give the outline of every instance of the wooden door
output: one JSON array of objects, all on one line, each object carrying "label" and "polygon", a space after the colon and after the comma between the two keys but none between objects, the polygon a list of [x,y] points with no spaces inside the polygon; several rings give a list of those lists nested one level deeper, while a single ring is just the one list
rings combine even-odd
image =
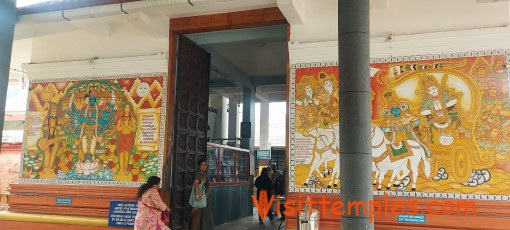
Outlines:
[{"label": "wooden door", "polygon": [[179,35],[177,61],[177,68],[175,82],[175,93],[173,139],[172,157],[173,159],[171,173],[170,205],[171,209],[171,230],[188,229],[188,220],[185,213],[189,211],[189,198],[193,183],[194,173],[198,168],[197,165],[198,160],[206,157],[207,147],[208,110],[209,92],[210,62],[210,54],[198,46],[183,35]]}]

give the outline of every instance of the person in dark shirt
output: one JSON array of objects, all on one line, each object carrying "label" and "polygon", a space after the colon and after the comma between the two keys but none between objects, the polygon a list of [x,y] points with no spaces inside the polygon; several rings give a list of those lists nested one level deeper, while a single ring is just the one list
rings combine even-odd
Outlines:
[{"label": "person in dark shirt", "polygon": [[[257,200],[260,200],[260,194],[262,190],[268,191],[267,192],[267,201],[270,201],[270,198],[273,193],[273,184],[271,179],[269,175],[269,169],[267,168],[263,168],[261,172],[261,175],[257,178],[255,182],[255,186],[258,190],[257,191]],[[269,208],[267,216],[269,217],[270,221],[274,220],[273,219],[273,213],[271,209],[272,208]],[[259,223],[262,224],[264,220],[262,220],[259,215]]]},{"label": "person in dark shirt", "polygon": [[[284,169],[282,174],[278,175],[273,184],[274,189],[277,196],[285,196],[285,169]],[[282,202],[281,201],[280,206],[281,219],[285,219],[285,217],[284,213],[285,209],[284,202]]]},{"label": "person in dark shirt", "polygon": [[270,169],[270,177],[273,182],[273,184],[276,180],[281,174],[281,173],[277,168],[276,164],[272,163],[274,164],[271,164]]}]

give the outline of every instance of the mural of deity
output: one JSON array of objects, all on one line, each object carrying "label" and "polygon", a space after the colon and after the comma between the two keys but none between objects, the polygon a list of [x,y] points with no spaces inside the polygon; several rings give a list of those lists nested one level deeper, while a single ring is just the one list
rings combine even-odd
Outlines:
[{"label": "mural of deity", "polygon": [[315,104],[319,106],[320,110],[320,118],[322,118],[322,125],[326,126],[338,119],[339,106],[339,102],[338,85],[334,84],[335,83],[335,79],[334,75],[329,75],[325,73],[319,73],[319,87]]},{"label": "mural of deity", "polygon": [[131,104],[126,103],[123,108],[118,114],[117,124],[116,131],[117,129],[117,134],[119,161],[119,171],[116,173],[122,176],[128,176],[127,170],[130,154],[134,146],[136,127],[136,117],[134,116],[133,109]]},{"label": "mural of deity", "polygon": [[78,122],[81,127],[80,137],[81,143],[80,141],[83,158],[82,159],[83,162],[91,162],[95,160],[95,154],[96,146],[98,138],[98,131],[97,133],[98,126],[98,122],[99,112],[97,106],[95,97],[91,97],[88,93],[84,99],[85,104],[85,108],[80,111],[79,118]]},{"label": "mural of deity", "polygon": [[59,137],[61,130],[60,123],[59,119],[57,115],[57,106],[55,103],[51,103],[48,108],[48,111],[42,126],[43,132],[44,134],[38,144],[39,148],[44,152],[44,173],[48,174],[53,172],[55,160],[59,146],[59,142],[64,138]]},{"label": "mural of deity", "polygon": [[[161,76],[151,77],[142,77],[135,75],[130,77],[95,80],[91,79],[62,82],[32,82],[29,98],[29,106],[27,114],[27,131],[23,161],[22,182],[65,183],[66,179],[81,183],[125,182],[136,183],[161,172],[161,128],[160,123],[163,113],[162,105],[165,77]],[[141,120],[147,125],[143,126]]]},{"label": "mural of deity", "polygon": [[[450,131],[461,127],[461,123],[459,113],[462,113],[461,109],[457,106],[459,95],[452,90],[448,89],[447,88],[444,83],[440,85],[437,81],[435,77],[431,75],[428,75],[423,77],[421,82],[424,95],[421,102],[420,111],[421,115],[426,116],[426,124],[429,128],[430,140],[433,144],[437,142],[432,131],[433,130],[439,130],[439,140],[442,145],[451,145],[453,142],[453,138]],[[445,75],[442,82],[446,82],[447,75]]]},{"label": "mural of deity", "polygon": [[481,148],[487,149],[491,149],[497,152],[504,154],[509,154],[510,152],[510,144],[508,140],[509,137],[505,134],[504,130],[501,123],[497,121],[495,121],[489,125],[489,129],[487,133],[486,131],[478,140],[478,143]]},{"label": "mural of deity", "polygon": [[380,127],[383,131],[389,134],[389,138],[393,152],[395,156],[399,155],[404,156],[410,152],[410,148],[407,144],[406,140],[416,140],[418,139],[415,133],[414,129],[421,121],[412,113],[409,101],[403,99],[399,99],[395,92],[391,90],[383,94],[386,101],[386,106],[381,109],[381,114],[384,119],[382,122],[385,127]]}]

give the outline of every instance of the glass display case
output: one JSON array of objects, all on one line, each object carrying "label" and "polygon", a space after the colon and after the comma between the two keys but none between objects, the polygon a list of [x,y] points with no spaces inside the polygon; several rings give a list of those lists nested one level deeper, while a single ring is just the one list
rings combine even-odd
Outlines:
[{"label": "glass display case", "polygon": [[218,162],[219,149],[216,147],[209,147],[208,145],[208,155],[207,157],[208,161],[209,181],[212,182],[218,182]]},{"label": "glass display case", "polygon": [[234,182],[235,180],[235,176],[234,172],[235,168],[235,151],[234,151],[230,149],[223,149],[223,153],[221,154],[221,158],[220,163],[221,167],[220,182]]},{"label": "glass display case", "polygon": [[250,159],[248,150],[222,145],[212,143],[208,143],[208,162],[209,174],[210,182],[215,183],[248,183],[249,177],[249,171]]},{"label": "glass display case", "polygon": [[249,179],[248,174],[249,176],[249,154],[244,152],[242,153],[238,153],[236,156],[236,168],[235,173],[236,171],[236,176],[237,182],[244,181],[248,181]]}]

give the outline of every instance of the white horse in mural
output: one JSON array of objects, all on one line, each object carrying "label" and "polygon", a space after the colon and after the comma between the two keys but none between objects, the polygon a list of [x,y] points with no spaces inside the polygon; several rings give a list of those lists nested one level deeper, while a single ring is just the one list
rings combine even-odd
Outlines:
[{"label": "white horse in mural", "polygon": [[[373,170],[376,171],[376,180],[378,176],[378,190],[381,190],[381,184],[386,174],[391,169],[393,172],[387,188],[390,188],[391,185],[396,176],[402,171],[403,175],[398,178],[403,178],[409,174],[409,171],[407,167],[407,163],[410,162],[413,180],[412,191],[416,191],[416,183],[419,172],[418,167],[421,160],[424,162],[425,173],[428,178],[430,175],[430,163],[426,155],[426,151],[418,142],[411,140],[407,140],[408,143],[412,152],[411,156],[392,162],[389,155],[383,158],[381,161],[372,163]],[[392,151],[387,149],[387,144],[391,143],[385,136],[383,131],[379,127],[372,125],[372,155],[374,159],[380,157],[388,151]]]},{"label": "white horse in mural", "polygon": [[[401,180],[406,177],[409,173],[410,172],[406,165],[404,165],[400,168],[398,168],[394,170],[392,170],[394,174],[395,173],[399,173],[394,175],[397,177],[395,182],[394,183],[393,187],[398,187],[400,184],[400,180]],[[372,172],[375,172],[374,180],[373,181],[373,185],[377,185],[377,180],[380,174],[380,172],[378,168],[377,167],[375,162],[372,162]],[[389,184],[386,189],[390,189],[391,184]],[[394,176],[392,173],[392,177]]]},{"label": "white horse in mural", "polygon": [[314,171],[321,175],[326,176],[320,171],[320,167],[324,162],[325,169],[327,169],[327,163],[334,160],[334,164],[328,186],[329,189],[334,182],[334,186],[337,187],[339,180],[339,169],[340,165],[339,148],[339,138],[337,135],[339,132],[339,126],[340,125],[336,124],[327,129],[315,127],[306,132],[304,136],[309,136],[315,138],[312,166],[310,167],[310,171],[307,178],[305,182],[305,186],[307,186]]}]

